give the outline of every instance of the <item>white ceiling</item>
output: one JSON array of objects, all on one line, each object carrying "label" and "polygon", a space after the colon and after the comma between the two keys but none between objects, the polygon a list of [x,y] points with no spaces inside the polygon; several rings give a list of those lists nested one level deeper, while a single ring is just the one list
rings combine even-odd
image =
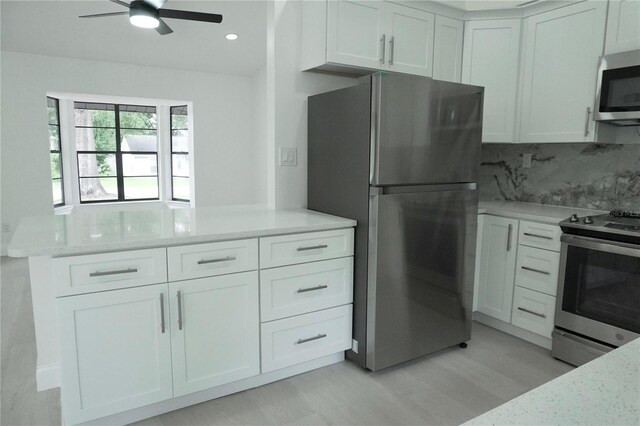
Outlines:
[{"label": "white ceiling", "polygon": [[[252,75],[266,62],[266,1],[194,1],[170,0],[165,4],[166,8],[223,14],[223,23],[217,24],[168,19],[164,21],[174,30],[172,34],[161,36],[154,30],[138,28],[131,25],[126,15],[91,19],[79,19],[78,15],[125,11],[125,8],[107,0],[62,1],[58,0],[40,1],[13,1],[1,0],[1,50],[114,62],[238,75]],[[224,36],[229,33],[236,33],[240,37],[234,41],[227,41]]]}]

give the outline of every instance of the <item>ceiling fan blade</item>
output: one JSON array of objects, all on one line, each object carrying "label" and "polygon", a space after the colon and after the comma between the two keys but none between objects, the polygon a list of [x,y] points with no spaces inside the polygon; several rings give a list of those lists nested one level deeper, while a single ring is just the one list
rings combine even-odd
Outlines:
[{"label": "ceiling fan blade", "polygon": [[165,18],[179,19],[197,21],[216,23],[222,22],[223,17],[219,14],[214,14],[188,11],[168,9],[159,9],[158,12],[160,17]]},{"label": "ceiling fan blade", "polygon": [[157,32],[161,35],[166,35],[171,33],[174,31],[161,19],[159,19],[159,26],[155,28]]},{"label": "ceiling fan blade", "polygon": [[153,6],[155,9],[159,9],[165,4],[167,0],[143,0],[144,2],[149,4]]},{"label": "ceiling fan blade", "polygon": [[78,17],[80,18],[90,18],[103,17],[112,16],[125,15],[129,15],[129,12],[113,12],[109,13],[102,13],[98,14],[84,15]]},{"label": "ceiling fan blade", "polygon": [[120,0],[110,0],[110,1],[125,7],[129,8],[129,4],[126,3]]}]

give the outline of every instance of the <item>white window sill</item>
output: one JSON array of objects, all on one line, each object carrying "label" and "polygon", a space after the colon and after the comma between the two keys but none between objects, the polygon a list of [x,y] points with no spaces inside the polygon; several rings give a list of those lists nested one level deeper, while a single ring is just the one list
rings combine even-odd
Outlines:
[{"label": "white window sill", "polygon": [[87,211],[100,209],[101,210],[111,209],[112,210],[132,210],[154,208],[168,208],[172,209],[181,208],[187,208],[191,207],[191,202],[175,201],[162,201],[154,200],[152,201],[124,202],[98,203],[73,205],[66,205],[54,208],[54,214],[59,215],[68,214],[75,210],[82,211]]}]

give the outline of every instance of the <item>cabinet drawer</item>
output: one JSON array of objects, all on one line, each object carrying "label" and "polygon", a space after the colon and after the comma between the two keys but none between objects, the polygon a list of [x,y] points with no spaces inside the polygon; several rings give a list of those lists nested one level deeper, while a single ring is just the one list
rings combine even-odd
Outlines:
[{"label": "cabinet drawer", "polygon": [[353,229],[342,229],[336,230],[269,237],[260,239],[260,268],[267,268],[348,256],[353,255]]},{"label": "cabinet drawer", "polygon": [[150,249],[55,258],[52,261],[52,269],[57,296],[62,296],[87,293],[159,283],[167,282],[166,248],[158,248]]},{"label": "cabinet drawer", "polygon": [[515,286],[512,316],[512,324],[551,339],[551,333],[554,326],[554,318],[556,298],[545,294],[517,286]]},{"label": "cabinet drawer", "polygon": [[351,348],[352,312],[352,304],[262,324],[261,329],[261,339],[262,373],[264,373],[343,351]]},{"label": "cabinet drawer", "polygon": [[254,270],[258,268],[258,239],[253,239],[170,247],[167,249],[168,259],[168,275],[170,281],[174,281],[197,278]]},{"label": "cabinet drawer", "polygon": [[529,247],[521,245],[518,250],[515,284],[520,286],[547,294],[556,297],[559,267],[559,253],[552,251]]},{"label": "cabinet drawer", "polygon": [[269,321],[342,305],[352,303],[353,275],[353,257],[348,257],[313,263],[263,270],[260,274],[260,289],[261,321]]},{"label": "cabinet drawer", "polygon": [[561,245],[560,239],[561,233],[560,226],[526,221],[520,221],[519,230],[519,243],[528,246],[551,250],[559,252]]}]

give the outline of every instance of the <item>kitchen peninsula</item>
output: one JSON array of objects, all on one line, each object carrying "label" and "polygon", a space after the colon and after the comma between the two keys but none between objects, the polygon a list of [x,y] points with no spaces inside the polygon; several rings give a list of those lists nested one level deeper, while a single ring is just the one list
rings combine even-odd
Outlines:
[{"label": "kitchen peninsula", "polygon": [[37,375],[39,390],[60,386],[64,423],[73,425],[89,421],[126,423],[257,386],[342,360],[351,342],[354,221],[307,210],[275,210],[257,205],[207,208],[75,211],[69,214],[26,218],[21,222],[8,249],[11,257],[29,257],[38,356]]}]

